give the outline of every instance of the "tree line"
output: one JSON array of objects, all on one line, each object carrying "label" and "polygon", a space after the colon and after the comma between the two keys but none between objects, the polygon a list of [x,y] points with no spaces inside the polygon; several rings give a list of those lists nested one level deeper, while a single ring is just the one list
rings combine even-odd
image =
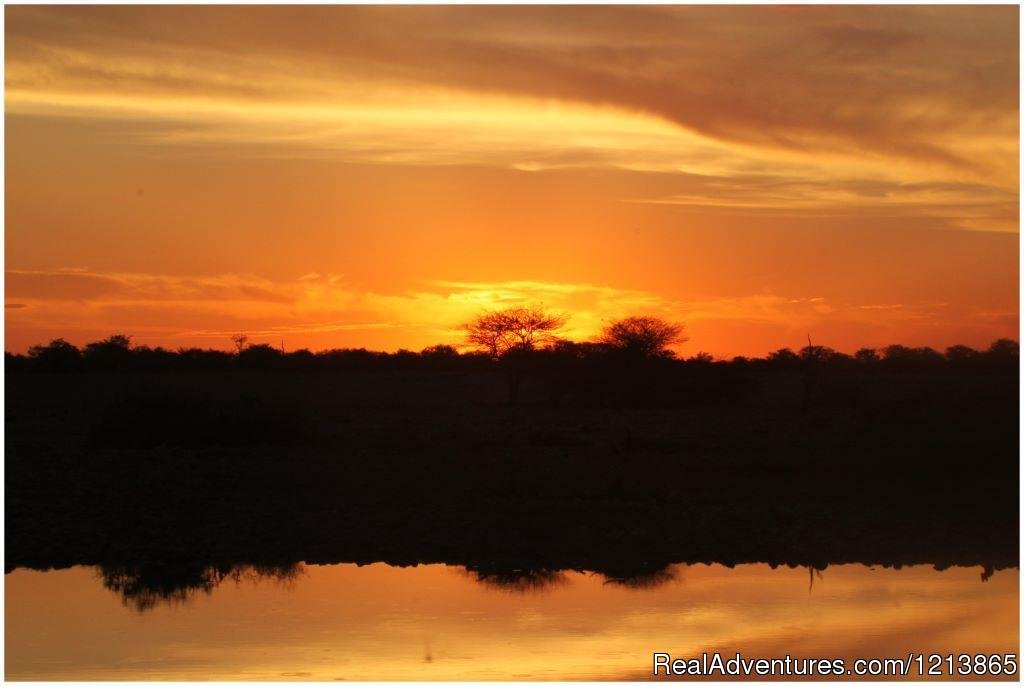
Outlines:
[{"label": "tree line", "polygon": [[464,344],[458,347],[441,343],[416,351],[402,349],[392,353],[356,348],[331,349],[314,352],[307,349],[288,351],[264,343],[251,344],[243,333],[233,337],[234,351],[190,347],[175,350],[133,344],[130,336],[119,334],[79,347],[61,338],[31,347],[25,355],[5,353],[6,372],[151,371],[306,370],[340,371],[405,370],[474,371],[503,369],[509,372],[512,385],[534,367],[602,365],[636,370],[638,364],[662,368],[704,366],[727,367],[739,370],[803,370],[807,369],[917,371],[960,370],[1016,370],[1019,353],[1019,342],[1001,338],[982,351],[959,344],[939,351],[932,348],[892,345],[878,349],[864,348],[851,355],[811,343],[799,349],[781,348],[762,358],[735,357],[730,360],[717,360],[703,351],[684,359],[672,347],[687,341],[683,324],[645,316],[626,317],[609,323],[593,341],[574,341],[558,336],[569,318],[537,307],[517,307],[482,313],[463,326]]}]

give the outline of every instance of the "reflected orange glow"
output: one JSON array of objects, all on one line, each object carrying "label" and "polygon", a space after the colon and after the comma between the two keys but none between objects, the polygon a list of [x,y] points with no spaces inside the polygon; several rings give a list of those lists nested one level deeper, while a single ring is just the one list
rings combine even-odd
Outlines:
[{"label": "reflected orange glow", "polygon": [[890,344],[982,346],[1018,331],[1018,9],[1014,7],[628,7],[404,7],[23,7],[6,11],[6,348],[16,352],[59,335],[79,344],[122,331],[142,345],[229,347],[233,332],[292,349],[361,346],[390,350],[457,341],[456,325],[488,306],[539,302],[572,314],[567,335],[586,338],[610,318],[647,313],[686,321],[691,340],[680,352],[759,355],[813,338],[839,351]]},{"label": "reflected orange glow", "polygon": [[676,567],[664,584],[638,589],[610,584],[598,575],[567,572],[551,585],[532,592],[511,591],[481,584],[458,568],[431,565],[405,569],[376,565],[307,566],[304,574],[289,583],[225,584],[182,605],[160,606],[143,614],[126,607],[86,567],[47,573],[18,570],[6,576],[7,677],[19,679],[254,679],[366,680],[415,679],[645,679],[654,650],[684,656],[716,651],[762,657],[889,657],[917,653],[1017,652],[1018,571],[1005,569],[982,583],[979,568],[954,568],[939,572],[927,567],[892,569],[845,565],[828,567],[809,589],[807,569],[770,568],[766,565]]}]

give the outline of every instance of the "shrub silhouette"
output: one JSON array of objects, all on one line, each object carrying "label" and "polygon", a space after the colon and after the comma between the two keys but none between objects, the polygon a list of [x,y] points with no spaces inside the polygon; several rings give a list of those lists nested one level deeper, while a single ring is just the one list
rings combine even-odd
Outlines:
[{"label": "shrub silhouette", "polygon": [[174,362],[169,368],[181,371],[200,371],[204,372],[215,371],[221,371],[229,369],[235,360],[236,356],[224,351],[210,349],[190,348],[183,348],[172,354],[175,356]]},{"label": "shrub silhouette", "polygon": [[980,359],[981,353],[965,345],[954,345],[946,349],[945,354],[945,359],[951,363],[962,365],[974,363]]},{"label": "shrub silhouette", "polygon": [[792,369],[799,368],[800,364],[800,356],[788,348],[782,348],[770,353],[767,357],[767,362],[773,367],[779,369]]},{"label": "shrub silhouette", "polygon": [[942,355],[930,347],[924,347],[912,348],[901,345],[891,345],[883,349],[883,356],[882,360],[885,365],[893,369],[914,370],[922,370],[939,366],[946,360]]},{"label": "shrub silhouette", "polygon": [[104,340],[87,344],[83,352],[83,360],[88,368],[98,370],[107,370],[125,369],[130,366],[133,358],[131,348],[131,337],[123,334],[115,334]]},{"label": "shrub silhouette", "polygon": [[453,346],[444,344],[439,344],[424,348],[420,354],[425,357],[429,357],[449,359],[457,358],[459,354],[457,349]]},{"label": "shrub silhouette", "polygon": [[809,343],[809,345],[802,348],[799,352],[798,357],[805,363],[819,364],[827,362],[836,355],[836,352],[830,348],[824,346],[814,345]]},{"label": "shrub silhouette", "polygon": [[256,344],[244,348],[237,355],[237,360],[240,367],[244,369],[255,370],[269,370],[281,368],[284,355],[282,351],[267,344]]},{"label": "shrub silhouette", "polygon": [[[460,368],[460,356],[458,351],[455,347],[450,345],[439,344],[425,348],[419,353],[418,357],[421,362],[423,367],[427,369],[451,371]],[[417,362],[414,358],[413,363]]]},{"label": "shrub silhouette", "polygon": [[986,356],[991,360],[1007,362],[1015,365],[1019,357],[1019,343],[1010,339],[999,339],[993,342],[987,351]]},{"label": "shrub silhouette", "polygon": [[875,349],[867,348],[860,348],[854,355],[854,360],[861,365],[872,365],[877,363],[881,359]]},{"label": "shrub silhouette", "polygon": [[45,345],[32,346],[28,351],[28,356],[30,363],[29,368],[47,372],[66,372],[78,369],[81,362],[81,353],[77,347],[69,343],[62,338],[58,338]]}]

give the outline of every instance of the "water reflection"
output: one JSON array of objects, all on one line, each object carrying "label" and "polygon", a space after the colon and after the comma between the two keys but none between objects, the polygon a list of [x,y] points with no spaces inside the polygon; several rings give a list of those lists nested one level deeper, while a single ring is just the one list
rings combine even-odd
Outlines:
[{"label": "water reflection", "polygon": [[174,604],[187,602],[199,594],[209,594],[225,580],[232,580],[236,583],[251,582],[268,579],[281,583],[291,582],[303,572],[302,564],[270,565],[227,565],[165,564],[149,566],[100,566],[99,573],[104,587],[120,595],[124,604],[140,611],[152,609],[159,603]]},{"label": "water reflection", "polygon": [[[124,605],[141,612],[151,609],[161,603],[172,605],[188,602],[201,595],[209,595],[226,580],[237,584],[270,581],[283,586],[292,584],[307,571],[302,563],[264,564],[227,565],[165,564],[149,566],[99,566],[97,571],[105,588],[119,595]],[[476,565],[460,568],[466,576],[484,587],[516,594],[534,594],[546,592],[569,583],[569,572],[583,570],[561,570],[542,568],[510,568]],[[653,589],[680,579],[680,570],[690,565],[681,564],[589,573],[601,578],[603,584],[638,590]],[[820,584],[827,566],[806,565],[809,593],[813,593],[816,581]],[[981,567],[980,580],[985,583],[996,572],[990,565]],[[936,572],[950,568],[935,566]]]},{"label": "water reflection", "polygon": [[508,679],[645,678],[652,651],[689,655],[711,650],[763,657],[797,654],[807,657],[881,657],[910,652],[1015,652],[1018,639],[1018,570],[1000,570],[981,583],[978,568],[953,567],[943,571],[921,565],[899,569],[835,564],[823,571],[814,567],[682,565],[600,573],[569,570],[339,564],[182,568],[171,571],[140,568],[74,568],[45,572],[17,569],[6,576],[6,677],[16,679]]},{"label": "water reflection", "polygon": [[[104,587],[120,596],[124,605],[141,612],[152,609],[161,603],[171,605],[182,604],[211,593],[226,580],[236,583],[270,581],[279,584],[290,584],[305,573],[305,566],[299,562],[279,565],[269,564],[225,565],[171,564],[122,566],[101,566],[96,569]],[[462,568],[465,575],[484,587],[515,594],[533,594],[546,592],[569,583],[569,570],[538,568],[512,568],[476,565]],[[652,589],[678,579],[678,565],[659,566],[609,572],[592,572],[606,584],[632,589]]]},{"label": "water reflection", "polygon": [[[161,603],[172,605],[188,602],[201,595],[209,595],[226,580],[236,583],[269,581],[282,585],[292,584],[307,571],[303,563],[224,565],[173,564],[122,566],[101,566],[97,568],[104,587],[120,596],[124,605],[139,611],[149,610]],[[547,592],[570,583],[570,573],[587,573],[600,578],[603,584],[638,590],[650,590],[678,580],[682,570],[692,565],[675,564],[596,572],[539,568],[528,568],[475,565],[464,567],[453,567],[483,587],[515,594],[535,594]],[[827,566],[806,565],[808,594],[813,593],[816,583],[820,584]],[[981,567],[980,580],[986,583],[995,572],[993,567],[985,565]],[[950,568],[935,566],[936,572]],[[903,567],[897,566],[892,569],[897,571]],[[723,566],[731,570],[735,566]]]},{"label": "water reflection", "polygon": [[519,568],[505,569],[498,567],[484,567],[477,566],[465,568],[466,574],[483,586],[508,592],[521,594],[532,593],[539,593],[568,583],[567,573],[561,570]]},{"label": "water reflection", "polygon": [[[229,580],[235,583],[269,581],[289,585],[306,572],[302,563],[277,564],[220,565],[173,564],[122,566],[99,566],[98,572],[104,587],[122,597],[123,604],[141,612],[152,609],[159,603],[172,605],[188,602],[202,595],[209,595],[222,583]],[[581,570],[562,570],[542,568],[511,568],[475,565],[462,568],[465,575],[484,587],[515,594],[533,594],[546,592],[569,583],[568,572]],[[628,570],[617,570],[609,572],[592,572],[606,584],[631,589],[652,589],[678,579],[678,568],[685,565],[665,565]],[[812,588],[814,572],[821,578],[821,570],[808,567],[812,574]]]},{"label": "water reflection", "polygon": [[[124,605],[141,612],[150,610],[161,603],[171,605],[186,603],[202,595],[209,595],[226,580],[236,583],[270,581],[280,584],[291,584],[306,571],[302,563],[287,564],[215,565],[173,564],[122,566],[101,566],[97,568],[104,587],[120,596]],[[543,568],[510,568],[477,565],[462,568],[465,575],[484,587],[515,594],[533,594],[546,592],[569,583],[569,571]],[[634,589],[652,589],[678,579],[678,564],[625,571],[595,573],[605,584]]]},{"label": "water reflection", "polygon": [[678,576],[678,566],[674,565],[639,570],[624,574],[620,573],[605,574],[605,583],[635,589],[651,589],[676,580]]}]

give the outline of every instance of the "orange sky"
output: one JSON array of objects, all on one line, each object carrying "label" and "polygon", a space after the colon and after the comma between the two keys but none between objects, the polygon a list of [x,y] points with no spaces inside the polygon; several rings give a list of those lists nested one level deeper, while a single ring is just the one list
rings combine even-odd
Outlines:
[{"label": "orange sky", "polygon": [[537,302],[572,314],[567,334],[583,338],[623,314],[653,314],[686,322],[690,338],[681,353],[756,354],[813,340],[843,350],[891,344],[983,346],[1000,336],[1018,337],[1018,7],[998,7],[41,7],[6,7],[5,348],[16,352],[59,335],[79,344],[121,331],[142,345],[230,347],[233,332],[293,349],[355,346],[388,349],[458,341],[457,324],[486,307]]}]

